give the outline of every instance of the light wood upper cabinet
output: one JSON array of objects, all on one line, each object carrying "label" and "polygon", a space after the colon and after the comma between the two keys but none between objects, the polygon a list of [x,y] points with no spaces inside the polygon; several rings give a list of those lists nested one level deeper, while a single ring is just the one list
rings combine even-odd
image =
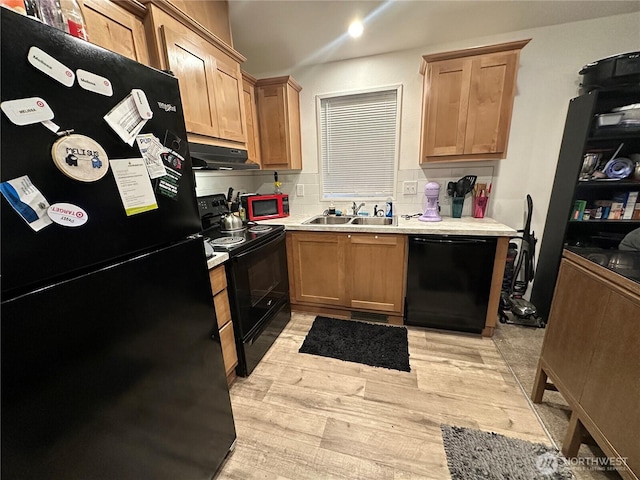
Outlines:
[{"label": "light wood upper cabinet", "polygon": [[327,308],[381,313],[398,317],[402,316],[404,304],[406,269],[407,237],[403,235],[389,234],[335,233],[326,232],[292,232],[287,235],[287,245],[291,298],[292,304],[315,305]]},{"label": "light wood upper cabinet", "polygon": [[192,19],[196,21],[227,44],[233,46],[231,31],[228,12],[228,2],[225,0],[218,0],[214,1],[208,0],[169,0],[169,2],[183,12]]},{"label": "light wood upper cabinet", "polygon": [[238,63],[229,58],[223,53],[219,51],[214,53],[215,63],[215,110],[217,117],[219,128],[219,132],[218,136],[221,138],[246,144],[247,141],[244,96],[243,91],[241,71]]},{"label": "light wood upper cabinet", "polygon": [[109,0],[83,0],[82,9],[87,26],[87,32],[90,42],[144,64],[149,64],[149,58],[143,22],[141,18],[145,15],[146,9],[135,2],[121,2],[117,4]]},{"label": "light wood upper cabinet", "polygon": [[248,160],[261,166],[261,155],[257,108],[255,89],[256,79],[245,72],[242,72],[243,82],[243,90],[246,119],[247,145]]},{"label": "light wood upper cabinet", "polygon": [[194,33],[187,32],[177,33],[163,24],[162,28],[168,67],[179,80],[180,89],[187,131],[193,133],[214,137],[219,136],[219,128],[217,116],[215,112],[215,87],[216,61],[210,52],[211,48],[207,42]]},{"label": "light wood upper cabinet", "polygon": [[424,76],[421,151],[420,163],[443,161],[500,159],[506,156],[520,50],[530,41],[525,40],[502,44],[423,56],[421,72]]},{"label": "light wood upper cabinet", "polygon": [[299,92],[301,88],[290,75],[276,78],[259,79],[256,84],[256,91],[258,110],[262,169],[291,169],[298,170],[302,168],[301,147]]},{"label": "light wood upper cabinet", "polygon": [[145,28],[149,39],[151,63],[157,68],[170,70],[178,77],[189,141],[235,147],[246,148],[247,141],[245,111],[240,63],[246,59],[199,24],[191,24],[189,18],[182,15],[179,19],[172,17],[169,13],[181,13],[168,7],[166,2],[147,3],[149,14],[145,20]]}]

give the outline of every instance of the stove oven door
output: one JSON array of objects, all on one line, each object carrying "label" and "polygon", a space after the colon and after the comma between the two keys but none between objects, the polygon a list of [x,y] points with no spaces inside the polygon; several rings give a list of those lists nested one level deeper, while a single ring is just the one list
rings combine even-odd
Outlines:
[{"label": "stove oven door", "polygon": [[[239,357],[242,357],[243,352],[249,345],[253,345],[266,332],[270,332],[269,327],[276,317],[281,317],[280,311],[289,304],[289,289],[285,237],[285,233],[281,231],[278,235],[266,242],[232,257],[228,269],[229,281],[232,287],[229,291],[233,310],[234,329],[238,338]],[[244,376],[250,372],[243,372]],[[241,364],[243,360],[239,358]]]}]

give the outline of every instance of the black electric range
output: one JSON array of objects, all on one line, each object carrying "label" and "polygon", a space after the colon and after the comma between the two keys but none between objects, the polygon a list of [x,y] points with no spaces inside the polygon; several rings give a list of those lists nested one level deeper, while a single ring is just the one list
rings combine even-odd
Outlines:
[{"label": "black electric range", "polygon": [[225,269],[238,358],[237,375],[244,377],[248,376],[262,358],[289,321],[291,315],[290,310],[286,247],[284,225],[262,225],[247,221],[241,231],[225,232],[220,230],[220,218],[230,211],[224,194],[198,197],[198,204],[203,225],[202,235],[215,252],[228,252],[230,258]]},{"label": "black electric range", "polygon": [[229,253],[230,258],[248,250],[254,249],[276,237],[284,231],[284,225],[264,225],[253,222],[244,222],[242,230],[230,232],[222,231],[220,227],[220,221],[230,210],[224,194],[216,194],[198,198],[198,205],[203,229],[201,233],[207,243],[211,246],[214,251]]}]

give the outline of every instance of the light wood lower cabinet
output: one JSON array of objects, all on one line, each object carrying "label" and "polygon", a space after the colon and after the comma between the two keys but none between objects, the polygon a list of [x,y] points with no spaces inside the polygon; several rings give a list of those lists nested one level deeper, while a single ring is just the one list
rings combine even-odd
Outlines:
[{"label": "light wood lower cabinet", "polygon": [[348,245],[346,260],[346,280],[349,294],[350,307],[354,309],[372,310],[394,314],[402,313],[404,301],[406,270],[406,237],[402,235],[364,234],[347,234]]},{"label": "light wood lower cabinet", "polygon": [[352,311],[384,314],[395,317],[393,322],[398,323],[403,313],[406,275],[406,236],[391,234],[372,234],[317,232],[288,232],[287,237],[287,249],[289,258],[291,301],[293,307],[323,307],[329,309],[341,310],[346,314]]},{"label": "light wood lower cabinet", "polygon": [[345,284],[345,258],[346,234],[293,232],[287,234],[287,251],[289,258],[291,303],[307,303],[345,307],[347,303]]},{"label": "light wood lower cabinet", "polygon": [[213,296],[218,326],[223,357],[227,379],[229,386],[235,379],[235,368],[238,363],[237,353],[228,295],[225,268],[223,264],[209,271],[210,283]]},{"label": "light wood lower cabinet", "polygon": [[[638,479],[640,474],[640,443],[637,438],[640,427],[640,383],[638,353],[640,349],[640,285],[570,252],[565,251],[559,273],[533,391],[532,398],[535,403],[541,403],[545,389],[557,389],[568,402],[572,410],[569,426],[562,448],[566,457],[576,456],[580,445],[587,433],[595,440],[608,457],[620,458],[619,472],[624,479]],[[553,386],[546,381],[551,378]]]}]

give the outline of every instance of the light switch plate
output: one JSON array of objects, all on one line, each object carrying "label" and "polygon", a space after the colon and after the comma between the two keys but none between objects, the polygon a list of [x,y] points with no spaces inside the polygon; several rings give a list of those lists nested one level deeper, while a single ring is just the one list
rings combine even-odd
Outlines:
[{"label": "light switch plate", "polygon": [[296,187],[296,195],[299,197],[304,197],[304,184],[297,184]]},{"label": "light switch plate", "polygon": [[403,184],[403,194],[408,195],[416,195],[417,193],[417,181],[404,181]]}]

